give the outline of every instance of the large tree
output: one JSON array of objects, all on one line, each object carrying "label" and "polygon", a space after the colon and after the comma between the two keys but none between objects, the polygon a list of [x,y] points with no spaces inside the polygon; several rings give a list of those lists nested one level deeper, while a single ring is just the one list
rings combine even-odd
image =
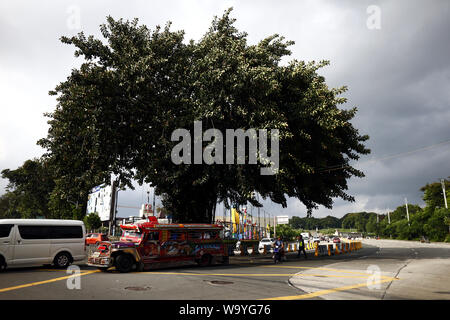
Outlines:
[{"label": "large tree", "polygon": [[[169,24],[164,28],[156,27],[153,31],[144,26],[139,26],[137,20],[125,21],[107,17],[107,24],[101,26],[103,40],[81,34],[71,38],[63,37],[62,42],[76,46],[75,55],[84,57],[84,63],[50,93],[57,96],[58,105],[50,117],[50,129],[47,137],[38,143],[48,150],[44,158],[56,168],[56,186],[53,193],[56,198],[71,198],[78,202],[83,200],[91,187],[102,182],[109,182],[110,175],[114,174],[122,187],[132,187],[132,179],[153,184],[168,210],[173,213],[175,220],[210,222],[217,202],[224,201],[227,206],[248,203],[259,205],[254,192],[286,207],[288,197],[296,197],[305,204],[309,212],[320,204],[331,209],[334,197],[354,201],[353,197],[347,194],[347,181],[351,176],[364,177],[363,173],[351,166],[349,162],[370,151],[362,144],[369,136],[361,136],[350,122],[356,112],[356,108],[346,110],[338,107],[347,101],[340,96],[347,88],[330,89],[317,71],[329,62],[311,63],[294,60],[283,66],[281,59],[291,54],[287,47],[294,44],[275,34],[253,45],[247,44],[247,34],[237,31],[229,10],[220,18],[215,17],[208,32],[198,41],[184,42],[184,31],[172,32]],[[225,135],[226,129],[278,129],[280,133],[279,144],[279,171],[272,175],[261,175],[260,170],[266,164],[174,164],[170,154],[177,142],[172,141],[172,131],[181,128],[187,129],[193,137],[193,121],[202,121],[203,132],[214,127]],[[210,142],[203,142],[203,150]]]}]

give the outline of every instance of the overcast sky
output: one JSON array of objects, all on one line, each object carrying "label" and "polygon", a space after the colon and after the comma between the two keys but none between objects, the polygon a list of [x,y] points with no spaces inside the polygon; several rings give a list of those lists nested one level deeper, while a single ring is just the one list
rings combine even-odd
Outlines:
[{"label": "overcast sky", "polygon": [[[71,69],[80,65],[81,59],[73,57],[74,48],[59,42],[61,35],[73,35],[81,31],[100,37],[99,25],[104,23],[107,15],[127,19],[139,18],[140,23],[152,28],[172,20],[172,30],[185,30],[187,39],[198,40],[207,30],[213,18],[232,6],[237,28],[247,32],[249,42],[253,44],[275,32],[295,42],[290,59],[310,61],[328,60],[332,63],[321,71],[330,87],[347,85],[349,90],[345,95],[348,99],[347,108],[356,106],[359,110],[352,122],[359,132],[370,136],[367,146],[372,150],[371,154],[363,157],[355,166],[365,172],[366,178],[350,179],[348,193],[356,197],[355,203],[336,200],[332,211],[321,207],[312,214],[317,217],[332,215],[340,217],[349,212],[366,211],[385,212],[403,204],[407,196],[408,202],[423,205],[421,186],[450,176],[450,143],[436,144],[450,140],[450,43],[448,39],[450,31],[450,1],[381,1],[373,0],[299,1],[206,1],[29,1],[5,0],[0,3],[0,171],[6,168],[15,169],[28,159],[41,156],[44,150],[35,144],[37,140],[47,135],[48,125],[43,113],[55,109],[55,98],[48,95],[49,91],[68,76]],[[297,199],[289,199],[288,209],[265,201],[265,210],[275,215],[306,216],[306,209]],[[136,191],[119,192],[119,206],[139,206],[147,196],[148,186],[137,186]],[[119,208],[119,216],[135,215],[138,210]],[[4,194],[7,181],[0,179],[0,194]]]}]

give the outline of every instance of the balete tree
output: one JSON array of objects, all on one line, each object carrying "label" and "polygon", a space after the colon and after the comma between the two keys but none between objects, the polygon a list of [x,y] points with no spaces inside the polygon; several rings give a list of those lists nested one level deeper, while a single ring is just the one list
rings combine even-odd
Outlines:
[{"label": "balete tree", "polygon": [[[351,166],[349,162],[370,151],[363,144],[369,137],[360,134],[349,121],[355,116],[356,108],[349,109],[339,108],[347,100],[340,96],[347,88],[329,88],[318,70],[327,65],[327,61],[316,63],[293,60],[285,65],[280,61],[291,53],[288,49],[293,43],[278,35],[272,35],[255,44],[247,43],[247,33],[237,30],[230,15],[231,10],[227,10],[222,17],[214,19],[209,29],[199,41],[185,41],[183,31],[171,31],[170,24],[163,28],[150,29],[133,21],[116,20],[110,17],[101,28],[103,40],[81,34],[70,38],[62,37],[62,42],[76,46],[75,55],[84,59],[80,67],[73,70],[66,81],[59,84],[51,93],[57,96],[57,106],[54,112],[48,114],[50,127],[47,137],[38,141],[47,151],[44,157],[55,169],[55,188],[52,193],[54,199],[70,199],[76,203],[85,203],[87,193],[92,187],[104,182],[109,183],[111,174],[116,177],[120,187],[132,187],[133,179],[156,186],[156,192],[163,197],[164,207],[173,214],[174,221],[210,222],[217,202],[224,201],[227,207],[249,202],[258,207],[256,193],[286,207],[288,197],[295,197],[305,204],[309,213],[320,204],[331,209],[334,197],[354,201],[353,197],[346,193],[348,179],[353,176],[364,177],[363,173]],[[170,154],[178,142],[173,140],[172,133],[177,129],[185,129],[194,137],[194,121],[200,121],[204,132],[209,129],[216,129],[224,135],[227,129],[257,130],[268,129],[268,133],[279,131],[279,169],[270,175],[261,175],[261,169],[269,165],[262,160],[249,165],[251,153],[246,153],[244,164],[206,163],[193,163],[194,141],[191,146],[191,163],[174,164]],[[201,152],[215,142],[214,156],[226,152],[225,143],[202,140]],[[273,143],[268,143],[268,152],[275,151]],[[237,153],[236,143],[232,152]]]}]

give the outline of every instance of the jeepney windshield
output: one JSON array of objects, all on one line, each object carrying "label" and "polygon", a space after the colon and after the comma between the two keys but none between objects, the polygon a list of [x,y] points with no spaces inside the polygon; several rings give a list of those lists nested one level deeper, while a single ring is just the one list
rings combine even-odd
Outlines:
[{"label": "jeepney windshield", "polygon": [[142,233],[138,231],[134,230],[124,230],[123,233],[122,237],[127,237],[140,238],[142,237]]}]

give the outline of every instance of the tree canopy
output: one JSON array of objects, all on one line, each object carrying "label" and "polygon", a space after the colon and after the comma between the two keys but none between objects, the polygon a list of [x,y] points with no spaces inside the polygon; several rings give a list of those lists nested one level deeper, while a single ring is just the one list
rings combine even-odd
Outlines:
[{"label": "tree canopy", "polygon": [[[259,205],[254,192],[286,207],[288,197],[295,197],[305,204],[309,213],[320,204],[331,209],[334,197],[354,201],[353,197],[346,193],[348,179],[353,176],[364,177],[363,173],[349,165],[350,160],[358,160],[360,155],[370,153],[363,143],[369,136],[359,134],[350,122],[356,113],[356,107],[348,110],[338,107],[347,101],[341,96],[347,87],[329,88],[318,70],[328,64],[327,60],[317,63],[292,60],[285,66],[280,61],[291,54],[288,47],[294,44],[275,33],[256,44],[247,44],[247,34],[236,29],[229,9],[221,18],[215,17],[210,28],[199,41],[184,41],[184,31],[171,31],[169,22],[164,28],[158,26],[153,30],[138,24],[138,20],[128,21],[107,18],[107,23],[101,26],[102,40],[81,33],[73,37],[61,37],[62,42],[76,46],[75,55],[83,58],[83,63],[50,93],[58,97],[55,111],[48,114],[50,127],[47,137],[38,142],[47,151],[43,158],[54,170],[55,186],[50,195],[54,203],[68,199],[77,204],[84,203],[91,187],[109,181],[111,175],[116,176],[120,186],[132,188],[132,180],[155,185],[157,195],[162,195],[164,206],[173,214],[174,220],[209,222],[217,202],[225,202],[226,206],[250,203]],[[174,164],[171,160],[171,151],[177,143],[170,138],[173,131],[182,127],[192,133],[194,121],[201,121],[204,131],[213,128],[225,133],[226,129],[279,129],[279,171],[273,175],[261,175],[259,170],[267,164]],[[208,142],[203,142],[204,149]]]}]

